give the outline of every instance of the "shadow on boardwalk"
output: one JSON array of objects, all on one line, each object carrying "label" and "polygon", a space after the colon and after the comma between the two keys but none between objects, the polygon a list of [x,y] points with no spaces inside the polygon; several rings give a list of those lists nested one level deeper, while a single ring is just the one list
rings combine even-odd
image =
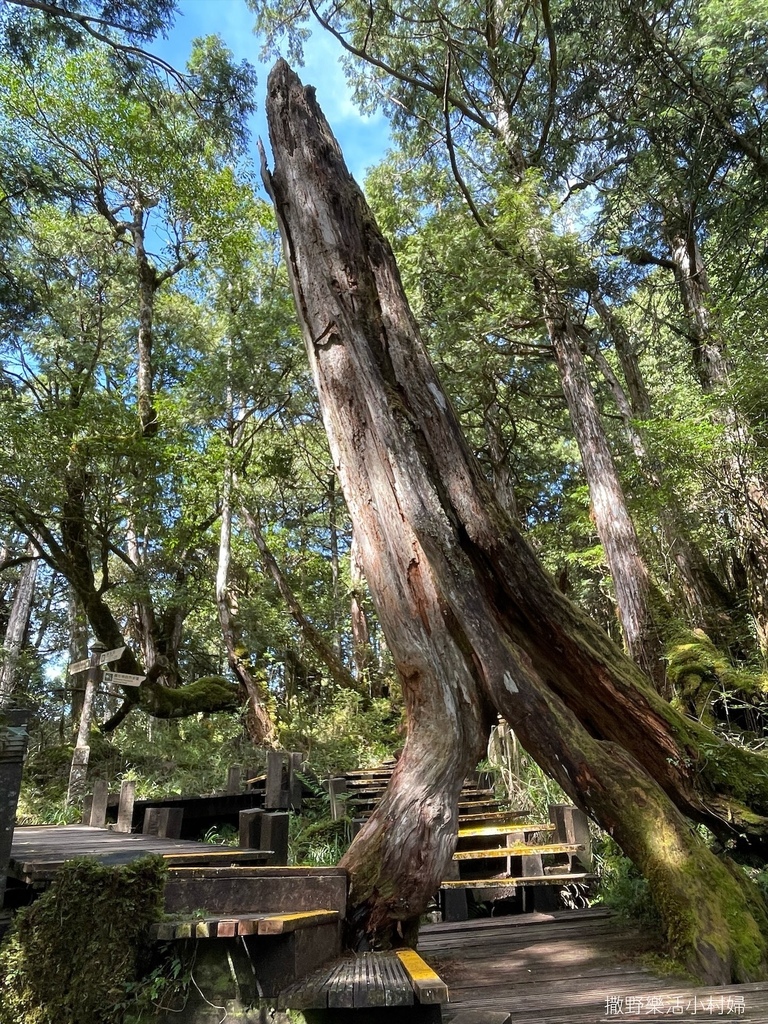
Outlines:
[{"label": "shadow on boardwalk", "polygon": [[655,974],[641,963],[641,954],[658,950],[657,939],[599,910],[532,914],[423,927],[418,948],[448,984],[451,1000],[443,1015],[447,1023],[469,1010],[486,1011],[493,1020],[492,1011],[506,1011],[510,1024],[634,1024],[641,1021],[741,1021],[750,1024],[768,1024],[768,982],[722,988],[693,988],[689,980]]}]

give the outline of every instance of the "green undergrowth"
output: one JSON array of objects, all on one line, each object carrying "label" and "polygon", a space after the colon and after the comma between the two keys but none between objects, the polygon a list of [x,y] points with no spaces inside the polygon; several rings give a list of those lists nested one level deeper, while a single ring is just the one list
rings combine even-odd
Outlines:
[{"label": "green undergrowth", "polygon": [[604,836],[594,847],[595,867],[600,879],[598,891],[595,904],[607,907],[623,919],[634,921],[661,935],[662,922],[652,896],[648,882],[638,871],[630,859],[624,855],[616,843],[609,836]]},{"label": "green undergrowth", "polygon": [[148,925],[161,917],[166,865],[160,856],[148,856],[124,866],[105,867],[88,858],[73,859],[60,869],[48,889],[31,905],[18,913],[12,929],[0,949],[0,1024],[123,1024],[137,988],[136,981],[149,967]]}]

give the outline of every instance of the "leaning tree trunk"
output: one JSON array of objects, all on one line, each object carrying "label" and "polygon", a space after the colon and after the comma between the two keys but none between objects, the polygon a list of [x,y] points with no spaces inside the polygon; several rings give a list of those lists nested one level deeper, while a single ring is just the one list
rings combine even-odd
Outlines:
[{"label": "leaning tree trunk", "polygon": [[401,679],[409,718],[408,741],[386,794],[344,859],[351,875],[351,923],[357,939],[393,943],[424,908],[447,866],[455,839],[457,797],[465,773],[481,752],[497,709],[503,713],[534,757],[614,835],[648,878],[675,949],[703,978],[713,982],[762,977],[766,969],[765,912],[759,894],[710,851],[670,800],[670,793],[687,809],[715,817],[704,796],[712,796],[698,743],[708,738],[707,755],[718,761],[718,740],[669,709],[625,656],[554,587],[486,484],[430,363],[405,300],[394,259],[345,163],[313,96],[281,60],[269,77],[267,109],[276,170],[263,173],[278,213],[293,289],[335,464],[360,545],[360,557]]},{"label": "leaning tree trunk", "polygon": [[[662,537],[676,569],[676,582],[687,606],[692,626],[706,629],[718,644],[732,619],[733,599],[710,567],[702,551],[688,536],[684,527],[684,515],[675,495],[667,489],[666,502],[658,507],[657,515]],[[657,491],[665,485],[664,470],[659,460],[650,455],[638,420],[650,420],[653,416],[650,397],[645,385],[635,351],[623,325],[598,294],[592,293],[592,303],[611,336],[626,382],[626,391],[597,343],[591,344],[587,352],[606,380],[613,397],[640,470],[650,488]]]},{"label": "leaning tree trunk", "polygon": [[291,615],[301,631],[302,635],[313,652],[325,667],[335,683],[343,688],[357,690],[361,689],[358,681],[346,667],[338,654],[309,619],[286,577],[273,555],[261,530],[258,519],[246,508],[242,507],[241,512],[259,551],[263,566],[272,578]]}]

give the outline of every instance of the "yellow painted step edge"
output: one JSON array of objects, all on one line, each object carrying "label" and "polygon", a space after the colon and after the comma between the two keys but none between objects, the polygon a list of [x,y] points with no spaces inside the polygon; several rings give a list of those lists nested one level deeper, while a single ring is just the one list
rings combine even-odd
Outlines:
[{"label": "yellow painted step edge", "polygon": [[422,958],[415,950],[409,949],[396,950],[396,954],[409,976],[414,991],[420,1003],[443,1003],[448,1001],[448,987],[437,974]]}]

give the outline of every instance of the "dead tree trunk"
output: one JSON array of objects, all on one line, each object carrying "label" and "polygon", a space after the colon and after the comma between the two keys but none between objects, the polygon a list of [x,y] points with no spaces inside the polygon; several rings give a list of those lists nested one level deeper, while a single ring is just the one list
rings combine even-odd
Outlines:
[{"label": "dead tree trunk", "polygon": [[[425,906],[445,870],[454,843],[457,799],[463,776],[482,751],[495,713],[501,711],[533,756],[613,834],[649,879],[676,953],[710,983],[764,976],[768,921],[758,892],[709,851],[680,811],[718,818],[705,797],[713,797],[717,780],[706,776],[706,762],[720,756],[718,739],[671,711],[627,658],[554,587],[486,484],[430,363],[405,300],[394,259],[344,161],[313,95],[281,60],[269,77],[267,109],[276,170],[263,174],[278,213],[292,285],[334,461],[360,545],[360,558],[402,682],[409,717],[408,740],[388,791],[344,859],[351,873],[351,920],[354,936],[375,942],[395,942]],[[735,773],[730,774],[723,801],[734,797]]]}]

